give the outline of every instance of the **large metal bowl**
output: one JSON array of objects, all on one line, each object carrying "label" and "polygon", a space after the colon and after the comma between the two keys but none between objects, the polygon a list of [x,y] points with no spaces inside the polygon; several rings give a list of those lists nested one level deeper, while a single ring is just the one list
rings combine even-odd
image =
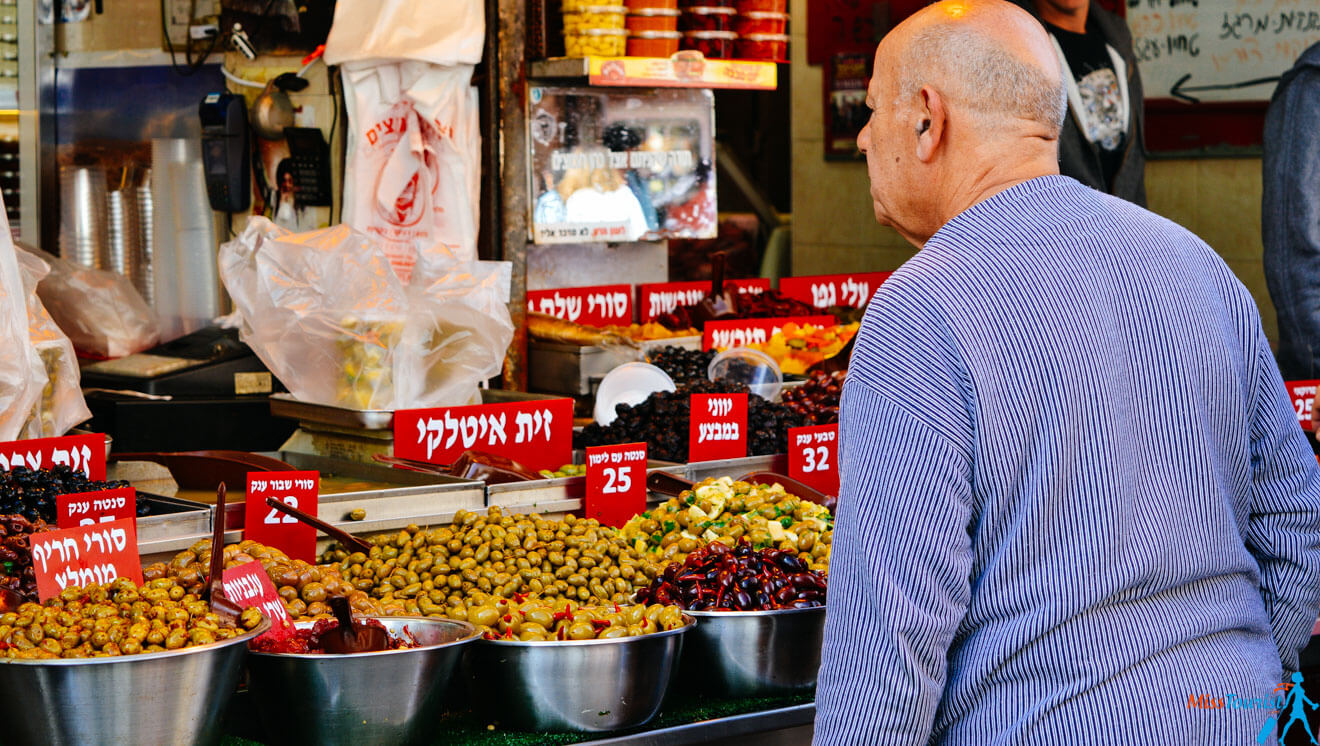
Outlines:
[{"label": "large metal bowl", "polygon": [[214,644],[165,652],[106,658],[39,660],[0,659],[0,740],[7,744],[57,745],[62,744],[159,744],[166,745],[215,743],[222,734],[221,719],[240,678],[249,642],[269,627],[265,620],[254,630]]},{"label": "large metal bowl", "polygon": [[[249,690],[270,741],[283,744],[405,744],[427,742],[433,735],[444,709],[445,692],[466,645],[479,637],[476,628],[466,622],[422,617],[375,617],[393,634],[405,629],[424,647],[347,655],[262,653],[253,651],[249,658]],[[306,628],[313,622],[299,622],[296,626]]]},{"label": "large metal bowl", "polygon": [[681,680],[703,691],[730,697],[770,696],[811,691],[815,687],[823,642],[825,611],[823,607],[761,611],[687,611],[699,622],[684,645]]},{"label": "large metal bowl", "polygon": [[633,637],[602,640],[528,642],[482,640],[473,646],[467,659],[475,683],[473,704],[486,718],[520,730],[603,732],[642,725],[652,719],[659,710],[681,653],[684,634],[695,625],[689,616],[683,628]]}]

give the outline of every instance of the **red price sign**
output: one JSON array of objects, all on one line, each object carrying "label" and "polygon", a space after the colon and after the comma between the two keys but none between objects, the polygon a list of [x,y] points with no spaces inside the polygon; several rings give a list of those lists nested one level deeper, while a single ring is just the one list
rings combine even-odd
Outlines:
[{"label": "red price sign", "polygon": [[1313,408],[1317,390],[1320,380],[1305,380],[1285,383],[1300,426],[1303,430],[1309,432],[1313,430]]},{"label": "red price sign", "polygon": [[691,394],[690,406],[689,462],[696,462],[747,457],[747,394]]},{"label": "red price sign", "polygon": [[253,561],[223,571],[222,582],[225,597],[242,608],[257,608],[276,625],[289,622],[289,616],[281,598],[260,561]]},{"label": "red price sign", "polygon": [[129,519],[136,520],[136,490],[130,486],[98,491],[60,495],[56,497],[58,527],[63,529],[109,522],[120,519]]},{"label": "red price sign", "polygon": [[[700,302],[710,290],[712,284],[707,281],[642,284],[638,290],[638,306],[641,323],[649,322],[659,315],[671,312],[679,306],[692,305]],[[759,294],[770,288],[770,281],[766,279],[746,279],[730,280],[725,284],[734,286],[740,294]]]},{"label": "red price sign", "polygon": [[720,349],[765,343],[787,323],[808,324],[819,327],[828,327],[837,325],[835,317],[827,315],[766,319],[749,319],[722,321],[709,321],[703,327],[702,350]]},{"label": "red price sign", "polygon": [[866,306],[876,289],[893,273],[889,272],[861,273],[781,278],[779,289],[784,295],[821,309],[839,306],[858,308]]},{"label": "red price sign", "polygon": [[22,466],[33,470],[63,465],[84,473],[90,480],[103,481],[106,475],[105,438],[104,434],[86,434],[59,437],[16,441],[0,444],[0,471],[7,471]]},{"label": "red price sign", "polygon": [[280,549],[291,558],[315,562],[316,529],[264,504],[267,497],[273,497],[290,506],[315,516],[318,509],[319,473],[315,471],[281,471],[277,472],[248,472],[244,517],[244,538]]},{"label": "red price sign", "polygon": [[570,398],[440,408],[397,410],[394,417],[394,456],[438,464],[452,464],[464,451],[475,450],[509,458],[534,471],[542,469],[555,470],[572,461],[572,425],[573,403]]},{"label": "red price sign", "polygon": [[126,577],[141,586],[142,578],[134,519],[122,519],[111,522],[38,533],[29,537],[39,598],[43,601],[55,597],[65,588],[108,583],[120,577]]},{"label": "red price sign", "polygon": [[628,325],[632,323],[632,289],[629,284],[597,286],[533,291],[527,291],[528,312],[538,312],[576,323],[598,327],[610,325]]},{"label": "red price sign", "polygon": [[622,527],[632,516],[645,511],[647,446],[645,442],[617,445],[586,448],[586,490],[584,500],[584,514],[586,518],[594,518],[604,525]]},{"label": "red price sign", "polygon": [[788,429],[788,458],[789,476],[828,495],[838,496],[839,487],[839,474],[837,464],[838,424],[829,424]]}]

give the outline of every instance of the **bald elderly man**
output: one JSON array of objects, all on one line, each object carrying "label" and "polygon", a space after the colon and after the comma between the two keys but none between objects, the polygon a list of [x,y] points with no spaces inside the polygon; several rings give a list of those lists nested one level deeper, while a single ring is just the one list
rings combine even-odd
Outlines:
[{"label": "bald elderly man", "polygon": [[841,409],[842,487],[833,543],[826,636],[817,697],[817,744],[1040,744],[1249,744],[1273,742],[1275,688],[1295,669],[1320,607],[1320,470],[1295,419],[1250,295],[1213,251],[1188,231],[1146,210],[1058,175],[1056,148],[1066,104],[1057,59],[1043,27],[1023,10],[1002,0],[951,0],[927,7],[893,30],[879,46],[867,101],[874,113],[858,141],[867,158],[875,216],[921,249],[876,293],[858,335]]}]

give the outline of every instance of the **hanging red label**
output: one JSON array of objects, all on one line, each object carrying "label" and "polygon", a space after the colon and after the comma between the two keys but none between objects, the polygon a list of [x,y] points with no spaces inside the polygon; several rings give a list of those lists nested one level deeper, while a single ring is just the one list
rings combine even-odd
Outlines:
[{"label": "hanging red label", "polygon": [[645,511],[647,489],[646,484],[647,443],[631,443],[618,445],[591,447],[586,448],[586,489],[584,499],[584,517],[597,519],[603,525],[621,527],[633,516]]},{"label": "hanging red label", "polygon": [[120,519],[111,522],[37,533],[30,537],[33,566],[39,598],[44,601],[56,596],[66,588],[108,583],[120,577],[128,578],[138,585],[143,584],[134,519]]},{"label": "hanging red label", "polygon": [[542,313],[572,322],[597,327],[612,325],[628,325],[632,323],[632,286],[626,284],[527,291],[528,311]]},{"label": "hanging red label", "polygon": [[316,529],[265,504],[266,497],[274,497],[286,504],[314,516],[318,512],[319,473],[315,471],[282,471],[278,472],[248,472],[244,516],[244,538],[279,549],[293,559],[315,562]]},{"label": "hanging red label", "polygon": [[838,424],[829,424],[788,429],[788,476],[804,483],[828,495],[837,496],[839,489],[839,475],[837,463]]},{"label": "hanging red label", "polygon": [[861,273],[782,278],[779,284],[780,293],[820,309],[836,306],[858,308],[867,305],[875,291],[892,273],[888,272]]},{"label": "hanging red label", "polygon": [[125,518],[136,520],[136,490],[130,486],[98,491],[58,495],[56,499],[57,526],[62,529],[108,522]]},{"label": "hanging red label", "polygon": [[257,608],[275,624],[285,623],[289,621],[289,616],[282,600],[260,561],[252,561],[223,571],[222,584],[225,597],[242,608]]},{"label": "hanging red label", "polygon": [[747,429],[748,394],[738,394],[691,394],[690,406],[689,462],[696,462],[747,457]]},{"label": "hanging red label", "polygon": [[764,344],[786,324],[791,322],[800,325],[809,324],[819,327],[832,327],[838,323],[835,317],[827,315],[761,319],[747,319],[723,321],[709,321],[704,325],[702,341],[702,350],[716,349],[720,350],[753,344]]},{"label": "hanging red label", "polygon": [[1288,391],[1300,426],[1304,431],[1309,432],[1313,431],[1313,408],[1317,390],[1320,380],[1307,380],[1303,381],[1286,382],[1285,386]]},{"label": "hanging red label", "polygon": [[[649,322],[659,315],[671,312],[680,306],[693,305],[700,302],[710,291],[712,282],[706,281],[679,282],[646,284],[639,286],[638,293],[639,297],[638,304],[639,317],[642,323]],[[771,287],[768,279],[755,278],[730,280],[725,283],[736,288],[739,294],[760,294]]]},{"label": "hanging red label", "polygon": [[81,472],[93,481],[104,481],[106,473],[106,443],[104,434],[85,434],[59,437],[16,441],[0,444],[0,471],[7,471],[22,466],[34,470],[62,465]]},{"label": "hanging red label", "polygon": [[471,450],[502,456],[517,462],[533,472],[543,469],[555,470],[572,461],[572,427],[573,401],[568,398],[396,411],[394,418],[394,456],[437,464],[452,464],[464,451]]}]

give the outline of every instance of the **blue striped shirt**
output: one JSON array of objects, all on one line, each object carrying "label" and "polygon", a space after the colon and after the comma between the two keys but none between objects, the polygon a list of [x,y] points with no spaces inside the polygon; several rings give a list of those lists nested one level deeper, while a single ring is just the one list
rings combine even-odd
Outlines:
[{"label": "blue striped shirt", "polygon": [[1139,207],[1054,175],[1022,183],[968,209],[943,226],[875,295],[858,336],[841,406],[841,491],[832,551],[827,626],[817,700],[816,744],[1255,744],[1270,712],[1232,704],[1270,696],[1286,671],[1294,670],[1320,606],[1320,471],[1294,416],[1250,296],[1216,254],[1190,232]]}]

